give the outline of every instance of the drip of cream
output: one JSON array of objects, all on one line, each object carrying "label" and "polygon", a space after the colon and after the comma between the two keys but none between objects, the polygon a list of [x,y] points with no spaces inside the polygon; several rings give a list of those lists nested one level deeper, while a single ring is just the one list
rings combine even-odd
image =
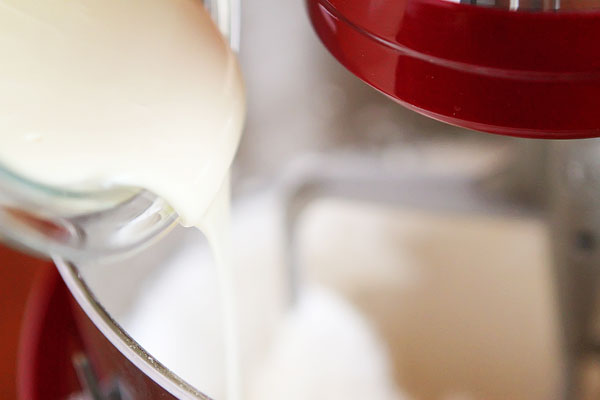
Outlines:
[{"label": "drip of cream", "polygon": [[229,228],[229,189],[228,172],[238,144],[245,115],[243,82],[236,59],[199,0],[0,0],[0,166],[35,182],[78,191],[96,190],[119,185],[148,189],[164,199],[179,213],[183,225],[200,227],[210,241],[219,270],[224,317],[229,399],[238,400],[240,383],[237,351],[235,299],[231,274]]}]

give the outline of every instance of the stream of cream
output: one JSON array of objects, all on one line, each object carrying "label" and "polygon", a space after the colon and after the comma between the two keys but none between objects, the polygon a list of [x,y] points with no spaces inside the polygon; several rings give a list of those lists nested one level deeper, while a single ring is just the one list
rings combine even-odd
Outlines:
[{"label": "stream of cream", "polygon": [[145,188],[165,199],[180,215],[183,225],[200,227],[211,244],[219,271],[228,375],[228,400],[240,399],[240,378],[238,358],[235,298],[230,260],[228,172],[238,144],[245,115],[245,102],[243,82],[236,58],[199,0],[0,0],[0,166],[36,182],[72,190],[100,189],[117,185]]},{"label": "stream of cream", "polygon": [[238,400],[242,398],[242,383],[238,332],[235,281],[233,273],[232,246],[230,216],[230,187],[229,176],[227,176],[216,196],[198,227],[205,235],[211,247],[217,268],[217,275],[221,306],[223,313],[222,319],[225,348],[226,379],[227,383],[226,391],[229,399]]}]

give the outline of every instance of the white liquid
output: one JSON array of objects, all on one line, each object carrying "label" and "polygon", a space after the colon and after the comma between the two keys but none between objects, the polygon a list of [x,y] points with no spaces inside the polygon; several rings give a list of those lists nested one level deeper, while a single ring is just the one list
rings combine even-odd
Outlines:
[{"label": "white liquid", "polygon": [[[329,278],[328,284],[337,285],[349,276],[338,266],[347,264],[348,247],[313,246],[316,239],[321,245],[324,237],[321,231],[313,232],[307,237],[304,228],[300,231],[303,254],[312,265],[305,264],[312,282],[302,286],[298,300],[292,308],[288,304],[284,259],[280,251],[282,245],[281,198],[265,192],[239,199],[233,211],[234,270],[238,284],[236,292],[240,314],[241,342],[245,383],[243,395],[245,400],[345,400],[349,399],[394,400],[409,399],[398,392],[393,378],[394,368],[381,333],[372,323],[374,318],[392,318],[394,313],[366,316],[361,310],[369,309],[371,294],[379,292],[376,286],[372,293],[360,290],[374,280],[368,279],[370,268],[364,269],[363,244],[360,235],[354,238],[352,254],[359,257],[349,264],[356,268],[350,278],[361,277],[345,293],[314,285],[325,276]],[[209,266],[195,267],[209,256],[207,249],[195,246],[196,234],[178,231],[177,235],[182,246],[173,257],[169,258],[143,288],[124,324],[147,350],[162,358],[179,374],[214,396],[221,391],[222,375],[213,366],[221,360],[218,350],[219,332],[211,325],[220,315],[214,304],[198,294],[199,290],[213,293],[214,273]],[[334,217],[324,220],[318,217],[317,226],[338,238],[344,238],[344,224]],[[384,258],[398,255],[392,242],[383,240],[390,248],[375,254]],[[327,207],[324,211],[352,222],[355,216]],[[201,310],[202,319],[190,320],[189,315]],[[307,226],[315,226],[313,212],[309,213]],[[151,252],[140,256],[142,260],[157,257]],[[200,343],[194,338],[200,333],[207,339]],[[157,327],[156,321],[163,319],[170,323]],[[164,341],[164,337],[177,338],[176,343]],[[115,269],[127,267],[125,263],[120,264]],[[199,361],[193,354],[203,354]],[[328,224],[333,219],[335,229]]]},{"label": "white liquid", "polygon": [[124,185],[146,188],[168,201],[179,213],[185,225],[198,225],[216,194],[229,168],[237,146],[244,118],[243,84],[236,60],[199,0],[0,0],[0,163],[22,176],[50,185],[79,189]]},{"label": "white liquid", "polygon": [[198,227],[203,231],[212,249],[217,268],[220,298],[221,303],[225,350],[226,379],[227,385],[226,392],[229,399],[237,400],[242,398],[241,393],[242,380],[241,373],[237,316],[235,282],[233,274],[232,245],[230,223],[230,183],[227,177],[201,223]]},{"label": "white liquid", "polygon": [[0,165],[20,175],[43,184],[78,190],[103,188],[115,185],[124,185],[148,189],[168,201],[181,217],[183,225],[201,228],[211,243],[219,269],[227,347],[228,399],[237,400],[239,389],[233,283],[229,258],[228,220],[229,208],[228,171],[238,144],[245,113],[243,82],[235,57],[198,0],[0,0]]}]

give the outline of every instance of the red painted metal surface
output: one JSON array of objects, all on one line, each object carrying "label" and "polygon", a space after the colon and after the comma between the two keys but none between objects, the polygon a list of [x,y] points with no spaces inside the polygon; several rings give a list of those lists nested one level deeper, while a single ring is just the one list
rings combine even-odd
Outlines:
[{"label": "red painted metal surface", "polygon": [[[71,296],[71,307],[87,356],[94,367],[100,381],[107,383],[118,380],[123,390],[127,395],[126,399],[167,400],[176,400],[176,398],[141,371],[118,350],[108,340],[96,327]],[[67,291],[67,288],[63,285],[61,289]]]},{"label": "red painted metal surface", "polygon": [[72,363],[72,355],[82,351],[82,344],[78,334],[74,318],[70,310],[70,295],[64,286],[53,265],[49,263],[46,267],[39,270],[29,296],[25,311],[19,347],[18,371],[17,376],[18,398],[24,400],[51,400],[66,399],[71,394],[81,391],[75,370]]},{"label": "red painted metal surface", "polygon": [[36,273],[43,268],[51,268],[51,264],[47,261],[38,259],[13,250],[0,244],[0,356],[0,399],[15,399],[17,395],[16,386],[16,378],[18,346],[24,310],[28,296],[35,281]]},{"label": "red painted metal surface", "polygon": [[332,54],[347,68],[365,82],[402,104],[421,113],[448,123],[480,131],[516,136],[543,138],[579,138],[600,136],[600,11],[540,12],[519,12],[454,3],[441,0],[307,0],[309,16],[319,37]]}]

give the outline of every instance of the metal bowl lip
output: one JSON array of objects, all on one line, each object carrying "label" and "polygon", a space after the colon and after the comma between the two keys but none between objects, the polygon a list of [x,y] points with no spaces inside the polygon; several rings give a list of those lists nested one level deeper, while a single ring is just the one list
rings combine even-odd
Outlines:
[{"label": "metal bowl lip", "polygon": [[71,294],[91,321],[111,344],[138,369],[172,395],[179,399],[211,400],[210,398],[196,389],[174,373],[153,357],[122,328],[110,315],[97,299],[82,277],[77,267],[72,263],[60,257],[53,257],[53,261],[57,269]]},{"label": "metal bowl lip", "polygon": [[589,4],[582,6],[580,0],[554,0],[546,2],[551,4],[544,4],[544,1],[534,0],[494,0],[485,2],[480,0],[420,0],[432,3],[446,3],[456,5],[517,12],[557,14],[570,13],[583,13],[600,11],[600,0],[594,0],[588,1]]}]

